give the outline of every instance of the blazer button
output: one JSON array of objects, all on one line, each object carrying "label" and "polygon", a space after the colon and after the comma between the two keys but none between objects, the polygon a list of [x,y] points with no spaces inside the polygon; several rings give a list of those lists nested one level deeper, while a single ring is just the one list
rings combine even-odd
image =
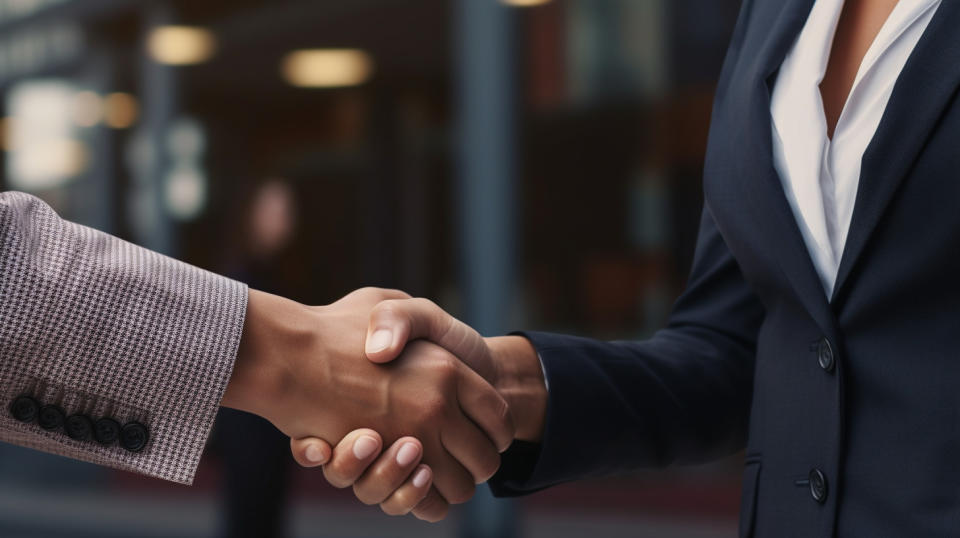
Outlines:
[{"label": "blazer button", "polygon": [[100,444],[106,446],[112,445],[118,441],[121,431],[121,427],[118,422],[110,418],[102,418],[97,420],[94,426],[94,439]]},{"label": "blazer button", "polygon": [[65,420],[65,414],[63,410],[57,406],[53,405],[45,405],[39,409],[38,423],[41,428],[50,431],[57,430],[63,427]]},{"label": "blazer button", "polygon": [[836,362],[832,347],[828,339],[825,337],[820,339],[817,347],[819,364],[822,369],[828,372],[832,372],[834,370]]},{"label": "blazer button", "polygon": [[40,405],[35,399],[29,396],[20,396],[13,400],[10,406],[10,411],[15,420],[24,423],[31,423],[35,421],[39,413]]},{"label": "blazer button", "polygon": [[809,485],[811,494],[814,500],[822,505],[826,501],[828,494],[828,485],[827,480],[823,472],[818,469],[812,469],[809,474]]},{"label": "blazer button", "polygon": [[140,452],[147,444],[149,440],[149,432],[145,426],[136,422],[130,422],[123,426],[120,436],[120,443],[122,447],[131,452]]},{"label": "blazer button", "polygon": [[79,414],[75,414],[67,417],[65,424],[65,430],[67,435],[72,439],[80,441],[85,441],[90,440],[93,435],[94,425],[91,419],[85,415]]}]

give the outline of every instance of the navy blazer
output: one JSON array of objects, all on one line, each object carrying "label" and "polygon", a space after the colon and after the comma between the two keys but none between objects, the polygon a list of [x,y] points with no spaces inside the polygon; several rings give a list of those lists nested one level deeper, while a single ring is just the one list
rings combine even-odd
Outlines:
[{"label": "navy blazer", "polygon": [[745,449],[740,536],[773,537],[927,537],[960,535],[960,284],[960,51],[960,0],[944,0],[900,76],[876,134],[865,154],[853,218],[833,296],[827,299],[773,166],[769,96],[771,80],[808,16],[814,0],[745,0],[718,83],[705,166],[705,206],[689,286],[676,304],[667,327],[645,342],[604,342],[559,335],[527,333],[542,357],[550,389],[545,433],[541,445],[512,447],[492,485],[498,495],[519,495],[565,481],[675,463],[698,462]]}]

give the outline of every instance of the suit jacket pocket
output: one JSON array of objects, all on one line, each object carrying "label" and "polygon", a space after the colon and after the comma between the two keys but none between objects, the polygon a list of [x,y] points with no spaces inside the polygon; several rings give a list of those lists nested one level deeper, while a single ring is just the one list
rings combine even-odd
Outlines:
[{"label": "suit jacket pocket", "polygon": [[751,461],[749,458],[744,469],[743,476],[739,526],[740,530],[739,534],[740,538],[752,538],[754,529],[755,514],[757,499],[757,492],[759,476],[761,466],[759,460]]}]

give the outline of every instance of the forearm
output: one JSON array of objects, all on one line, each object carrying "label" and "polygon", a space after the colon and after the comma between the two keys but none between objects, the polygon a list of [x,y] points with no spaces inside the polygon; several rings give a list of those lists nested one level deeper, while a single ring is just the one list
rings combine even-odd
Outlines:
[{"label": "forearm", "polygon": [[539,446],[520,445],[503,454],[503,470],[491,483],[496,495],[515,495],[528,493],[563,482],[679,463],[704,462],[742,447],[750,399],[752,356],[749,350],[723,336],[692,328],[677,328],[661,332],[654,338],[644,342],[608,342],[544,333],[528,333],[544,364],[549,385],[548,412]]}]

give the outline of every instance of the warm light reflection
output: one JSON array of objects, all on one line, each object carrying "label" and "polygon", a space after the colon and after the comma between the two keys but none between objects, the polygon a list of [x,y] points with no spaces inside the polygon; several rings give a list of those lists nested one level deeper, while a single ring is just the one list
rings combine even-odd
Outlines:
[{"label": "warm light reflection", "polygon": [[7,187],[17,190],[40,190],[57,188],[67,184],[89,170],[92,156],[80,124],[89,124],[100,114],[91,114],[92,109],[99,108],[94,103],[100,99],[97,95],[78,88],[69,82],[61,79],[50,78],[18,82],[6,92],[6,111],[10,114],[7,126],[9,152],[5,163]]},{"label": "warm light reflection", "polygon": [[154,60],[160,63],[170,65],[188,65],[201,63],[210,59],[214,54],[216,47],[216,41],[214,35],[208,30],[200,27],[180,26],[159,26],[150,32],[147,43],[148,52]]},{"label": "warm light reflection", "polygon": [[139,106],[135,97],[132,94],[116,92],[106,96],[104,100],[104,121],[110,127],[116,129],[125,129],[131,127],[137,120],[139,113]]},{"label": "warm light reflection", "polygon": [[500,0],[505,4],[510,6],[519,7],[529,7],[541,5],[549,3],[552,0]]},{"label": "warm light reflection", "polygon": [[102,118],[103,104],[99,95],[91,91],[82,91],[75,94],[72,105],[73,109],[73,119],[75,124],[79,126],[88,128],[97,125]]},{"label": "warm light reflection", "polygon": [[53,139],[37,141],[37,143],[16,148],[19,167],[25,180],[35,183],[38,188],[47,183],[49,178],[72,178],[87,170],[90,163],[89,149],[85,143],[79,140],[71,139]]},{"label": "warm light reflection", "polygon": [[294,86],[320,88],[355,86],[365,83],[372,75],[374,69],[372,58],[365,51],[353,49],[310,49],[290,52],[284,59],[282,65],[282,72],[287,82]]},{"label": "warm light reflection", "polygon": [[10,152],[12,148],[10,132],[12,129],[12,119],[8,117],[0,118],[0,151]]}]

